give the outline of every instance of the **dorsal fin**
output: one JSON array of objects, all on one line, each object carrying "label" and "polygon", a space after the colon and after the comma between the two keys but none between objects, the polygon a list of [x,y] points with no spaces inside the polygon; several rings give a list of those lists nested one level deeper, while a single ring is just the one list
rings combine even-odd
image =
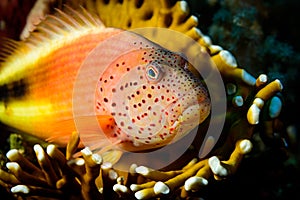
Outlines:
[{"label": "dorsal fin", "polygon": [[16,51],[17,48],[18,50],[19,44],[18,42],[8,38],[0,38],[1,39],[0,42],[0,63],[5,61],[5,59]]},{"label": "dorsal fin", "polygon": [[87,30],[104,28],[104,25],[98,17],[93,15],[87,11],[82,7],[80,11],[75,10],[70,7],[66,5],[65,7],[65,11],[58,9],[54,9],[56,10],[55,14],[47,16],[45,20],[41,22],[25,41],[29,45],[38,45],[48,40],[57,39],[61,37],[66,37],[67,33],[75,34],[82,33]]},{"label": "dorsal fin", "polygon": [[0,85],[14,78],[17,73],[21,74],[26,71],[30,71],[28,67],[33,67],[38,60],[48,56],[48,54],[79,38],[88,34],[96,34],[104,31],[105,27],[98,16],[91,14],[82,7],[78,10],[75,10],[70,7],[66,6],[64,11],[57,9],[53,15],[48,15],[45,20],[43,20],[29,36],[25,41],[13,41],[9,39],[1,39],[0,43],[4,43],[3,48],[0,48]]}]

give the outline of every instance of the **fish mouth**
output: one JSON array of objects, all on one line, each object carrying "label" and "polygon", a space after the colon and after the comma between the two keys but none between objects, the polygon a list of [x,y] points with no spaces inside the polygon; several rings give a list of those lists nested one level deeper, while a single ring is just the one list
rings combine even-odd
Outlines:
[{"label": "fish mouth", "polygon": [[[168,122],[171,132],[181,133],[184,134],[188,132],[200,124],[207,118],[210,113],[210,100],[207,92],[203,90],[202,85],[194,88],[188,92],[183,94],[180,98],[170,104],[167,109],[169,113],[181,113],[177,115],[168,115]],[[199,90],[204,91],[199,94]],[[201,94],[207,94],[205,95],[200,95]]]}]

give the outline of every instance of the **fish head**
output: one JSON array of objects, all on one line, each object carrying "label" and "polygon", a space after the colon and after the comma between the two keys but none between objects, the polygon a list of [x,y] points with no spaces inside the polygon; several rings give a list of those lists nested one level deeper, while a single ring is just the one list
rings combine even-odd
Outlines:
[{"label": "fish head", "polygon": [[108,133],[107,136],[111,141],[120,141],[119,146],[124,149],[130,151],[141,151],[155,149],[177,141],[202,122],[207,118],[210,112],[210,101],[208,92],[201,80],[191,73],[188,69],[189,62],[180,54],[172,52],[157,46],[148,47],[132,51],[120,56],[109,65],[100,78],[97,87],[97,95],[95,104],[97,113],[114,116],[115,126],[113,131]]}]

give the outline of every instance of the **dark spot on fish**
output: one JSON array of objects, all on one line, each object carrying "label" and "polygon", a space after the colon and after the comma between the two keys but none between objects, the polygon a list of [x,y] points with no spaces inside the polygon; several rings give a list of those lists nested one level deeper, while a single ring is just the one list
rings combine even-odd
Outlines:
[{"label": "dark spot on fish", "polygon": [[24,79],[20,79],[22,80],[15,81],[11,83],[2,85],[0,87],[0,100],[3,101],[7,101],[10,99],[19,99],[26,95],[26,93],[28,90],[28,86]]},{"label": "dark spot on fish", "polygon": [[0,86],[0,96],[1,100],[3,100],[8,99],[9,95],[9,92],[7,84]]}]

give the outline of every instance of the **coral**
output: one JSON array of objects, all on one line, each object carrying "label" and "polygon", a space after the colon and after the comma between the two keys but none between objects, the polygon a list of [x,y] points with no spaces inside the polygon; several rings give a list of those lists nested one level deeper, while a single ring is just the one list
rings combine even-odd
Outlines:
[{"label": "coral", "polygon": [[[220,72],[226,89],[227,107],[225,122],[221,137],[214,149],[204,158],[198,158],[199,142],[194,140],[193,146],[182,158],[180,166],[174,164],[165,169],[158,170],[143,166],[132,165],[128,172],[120,172],[116,170],[108,163],[102,163],[102,158],[86,149],[81,151],[82,157],[73,159],[79,141],[75,133],[70,141],[66,152],[66,156],[53,145],[48,146],[46,152],[38,145],[33,146],[36,154],[39,167],[35,166],[15,150],[8,151],[7,157],[11,162],[7,163],[8,172],[1,170],[0,178],[2,187],[10,188],[12,193],[25,197],[34,196],[58,198],[73,198],[78,197],[86,199],[115,197],[129,198],[146,199],[151,198],[179,196],[183,198],[194,195],[208,184],[216,180],[223,180],[235,174],[247,153],[251,152],[253,136],[259,127],[261,138],[277,143],[279,147],[283,146],[285,141],[281,135],[282,127],[279,117],[283,106],[283,102],[281,94],[283,87],[278,79],[273,80],[263,73],[256,78],[243,69],[230,52],[217,45],[213,44],[209,36],[203,34],[198,28],[198,18],[190,14],[188,5],[186,1],[148,0],[125,0],[121,1],[113,0],[99,0],[95,1],[86,1],[83,5],[86,9],[98,13],[105,25],[125,29],[131,29],[143,27],[161,27],[171,29],[183,33],[197,41],[210,56]],[[214,20],[222,20],[227,21],[225,17],[230,17],[228,11],[223,10],[216,15]],[[250,9],[245,12],[249,15],[251,27],[255,28],[254,18],[255,10]],[[246,14],[240,15],[235,18],[236,22],[240,21]],[[235,36],[241,36],[241,32],[236,32]],[[259,27],[254,33],[260,34]],[[275,137],[273,133],[280,134]],[[71,189],[74,193],[70,194]]]},{"label": "coral", "polygon": [[299,43],[296,38],[300,31],[296,28],[300,23],[292,19],[299,18],[299,13],[295,12],[298,3],[293,0],[281,1],[283,0],[269,1],[255,1],[243,0],[239,1],[233,0],[205,1],[198,1],[190,0],[194,12],[200,13],[209,17],[199,18],[199,25],[202,30],[207,32],[216,43],[229,50],[235,55],[241,66],[253,74],[258,76],[260,73],[264,73],[271,79],[279,78],[285,87],[285,93],[290,94],[285,96],[286,108],[290,112],[285,116],[285,121],[293,125],[297,123],[290,113],[298,114],[299,109],[296,99],[300,98],[296,91],[296,85],[298,84],[297,77],[299,73],[294,66],[298,66],[300,62]]},{"label": "coral", "polygon": [[96,178],[99,177],[101,166],[102,168],[102,182],[110,178],[112,175],[105,172],[111,169],[102,163],[102,159],[98,154],[94,154],[87,148],[81,150],[82,158],[66,159],[69,157],[76,151],[78,143],[78,134],[74,133],[71,138],[67,149],[66,155],[62,152],[54,145],[51,144],[47,146],[46,151],[38,144],[34,145],[34,149],[36,156],[38,166],[31,162],[26,158],[17,150],[13,149],[8,152],[7,157],[11,161],[5,164],[9,171],[0,170],[0,184],[9,189],[16,196],[20,196],[26,199],[34,198],[59,199],[102,199],[101,195],[95,182]]}]

